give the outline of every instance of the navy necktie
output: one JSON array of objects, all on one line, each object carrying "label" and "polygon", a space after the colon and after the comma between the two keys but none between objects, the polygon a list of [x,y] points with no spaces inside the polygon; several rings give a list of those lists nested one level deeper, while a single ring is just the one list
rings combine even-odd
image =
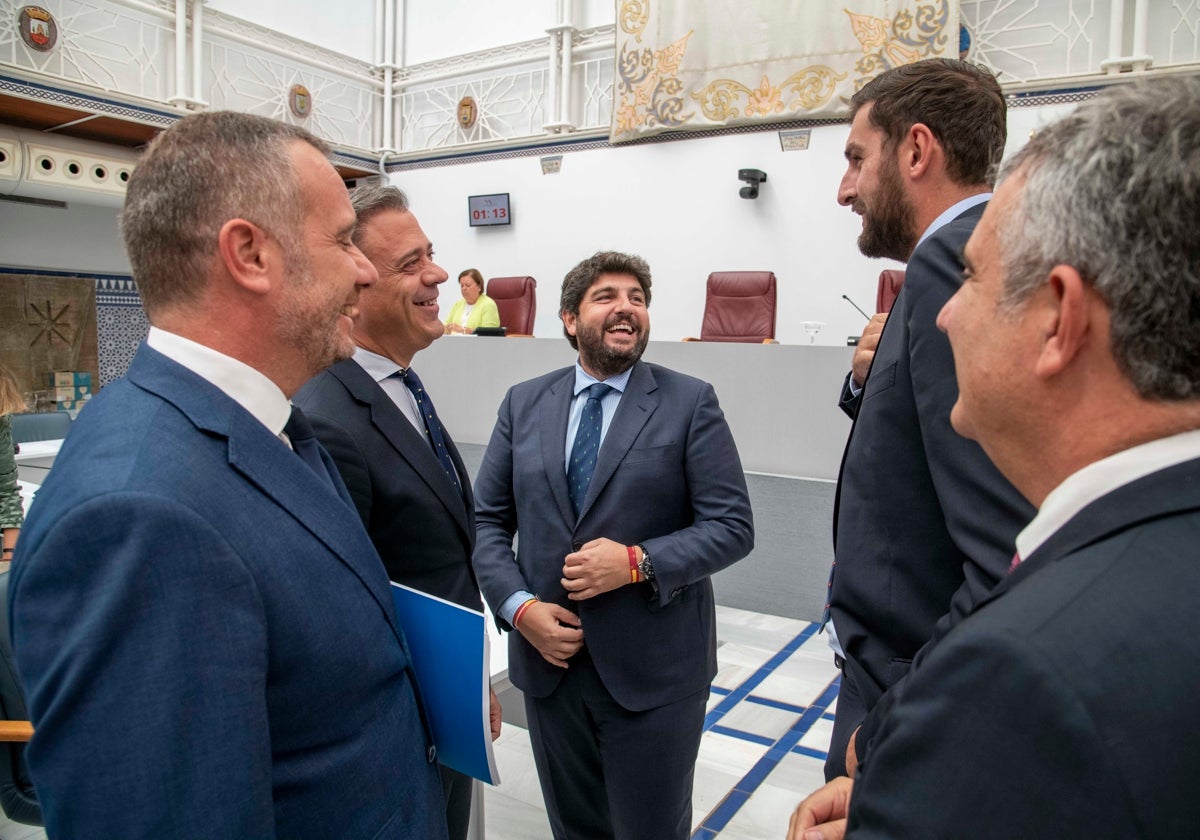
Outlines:
[{"label": "navy necktie", "polygon": [[587,400],[584,406],[573,445],[567,470],[568,490],[573,509],[577,516],[583,504],[596,464],[601,438],[603,415],[601,400],[614,388],[602,383],[597,383],[589,386]]},{"label": "navy necktie", "polygon": [[445,433],[432,402],[417,374],[411,368],[396,372],[399,376],[415,398],[418,410],[426,428],[434,453],[441,465],[448,479],[461,497],[462,491],[457,473],[445,443]]},{"label": "navy necktie", "polygon": [[321,457],[319,446],[310,423],[298,407],[293,406],[291,414],[283,430],[289,439],[292,449],[322,481],[326,482],[331,488],[336,489],[333,481]]}]

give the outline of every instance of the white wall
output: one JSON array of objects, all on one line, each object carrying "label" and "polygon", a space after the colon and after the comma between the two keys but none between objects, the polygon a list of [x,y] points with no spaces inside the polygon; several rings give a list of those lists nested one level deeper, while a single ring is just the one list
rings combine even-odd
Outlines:
[{"label": "white wall", "polygon": [[[476,0],[399,0],[405,7],[403,64],[411,65],[491,48],[502,44],[517,43],[544,37],[547,29],[557,23],[557,0],[490,0],[484,4]],[[571,20],[577,28],[584,29],[614,23],[616,5],[610,0],[574,0]]]},{"label": "white wall", "polygon": [[[775,132],[566,153],[559,175],[541,175],[538,157],[479,163],[397,173],[391,179],[409,194],[414,210],[436,247],[439,261],[454,276],[465,267],[476,266],[487,276],[532,274],[539,282],[537,336],[553,336],[560,330],[556,315],[561,277],[579,260],[602,248],[638,253],[649,261],[655,282],[651,314],[654,339],[673,340],[700,334],[706,277],[713,270],[773,270],[778,278],[779,319],[776,338],[785,343],[810,343],[799,324],[803,320],[825,321],[816,343],[844,344],[847,335],[859,333],[864,320],[839,296],[846,292],[868,311],[872,310],[880,263],[862,258],[855,246],[860,219],[835,203],[847,127],[815,128],[809,151],[782,153]],[[467,195],[494,192],[511,192],[513,223],[509,228],[468,228]],[[757,200],[740,199],[737,170],[748,167],[760,168],[769,174]],[[459,295],[447,285],[441,301],[447,309]]]},{"label": "white wall", "polygon": [[130,274],[130,267],[120,240],[117,224],[118,210],[111,208],[90,206],[68,202],[68,209],[50,208],[0,201],[0,265],[8,267],[22,267],[69,271],[87,271],[105,274]]},{"label": "white wall", "polygon": [[374,46],[375,0],[340,0],[335,4],[290,0],[256,0],[252,3],[241,0],[203,0],[206,6],[219,11],[367,62],[374,61]]}]

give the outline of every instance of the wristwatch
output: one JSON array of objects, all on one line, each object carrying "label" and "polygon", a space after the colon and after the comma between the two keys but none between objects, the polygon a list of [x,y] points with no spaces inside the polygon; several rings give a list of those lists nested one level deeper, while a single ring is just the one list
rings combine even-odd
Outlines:
[{"label": "wristwatch", "polygon": [[653,582],[655,577],[654,569],[649,552],[646,549],[644,545],[639,544],[637,547],[642,551],[642,558],[638,563],[638,570],[647,581]]}]

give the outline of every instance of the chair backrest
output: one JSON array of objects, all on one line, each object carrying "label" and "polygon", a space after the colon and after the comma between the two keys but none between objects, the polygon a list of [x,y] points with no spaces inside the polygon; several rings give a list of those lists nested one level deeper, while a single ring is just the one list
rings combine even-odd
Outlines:
[{"label": "chair backrest", "polygon": [[532,334],[536,315],[536,281],[532,276],[492,277],[487,284],[486,294],[496,303],[501,325],[507,329],[508,334]]},{"label": "chair backrest", "polygon": [[12,436],[15,443],[23,443],[32,441],[65,439],[73,421],[67,411],[53,411],[40,413],[18,413],[12,415]]},{"label": "chair backrest", "polygon": [[904,270],[890,269],[884,269],[880,274],[877,292],[876,313],[890,312],[900,292],[904,282],[905,274]]},{"label": "chair backrest", "polygon": [[776,315],[776,275],[768,271],[712,272],[708,277],[705,308],[701,331],[701,341],[760,343],[775,337]]},{"label": "chair backrest", "polygon": [[[0,806],[11,821],[34,825],[43,825],[41,810],[24,758],[25,743],[17,742],[0,742]],[[0,718],[7,720],[28,720],[29,716],[17,676],[7,615],[9,572],[0,572]]]}]

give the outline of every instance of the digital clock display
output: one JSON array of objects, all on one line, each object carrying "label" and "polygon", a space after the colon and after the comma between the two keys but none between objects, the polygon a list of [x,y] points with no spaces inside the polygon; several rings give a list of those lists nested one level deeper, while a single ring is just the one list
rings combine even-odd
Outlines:
[{"label": "digital clock display", "polygon": [[469,212],[469,223],[471,227],[507,225],[511,224],[511,216],[508,193],[468,196]]}]

